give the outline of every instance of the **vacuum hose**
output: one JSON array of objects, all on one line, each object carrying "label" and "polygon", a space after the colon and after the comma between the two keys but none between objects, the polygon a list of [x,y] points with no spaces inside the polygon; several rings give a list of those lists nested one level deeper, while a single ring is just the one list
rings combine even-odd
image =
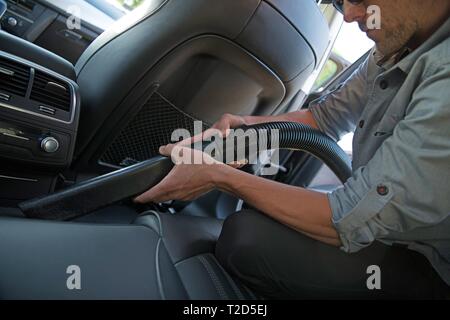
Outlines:
[{"label": "vacuum hose", "polygon": [[316,157],[325,163],[336,175],[343,183],[352,175],[351,162],[348,156],[339,146],[335,141],[325,134],[309,126],[294,122],[272,122],[242,127],[243,131],[253,131],[260,138],[260,133],[267,131],[267,141],[264,141],[264,135],[260,141],[257,149],[262,152],[261,147],[267,145],[269,150],[271,147],[271,141],[274,130],[278,130],[278,144],[279,149],[285,149],[305,151]]}]

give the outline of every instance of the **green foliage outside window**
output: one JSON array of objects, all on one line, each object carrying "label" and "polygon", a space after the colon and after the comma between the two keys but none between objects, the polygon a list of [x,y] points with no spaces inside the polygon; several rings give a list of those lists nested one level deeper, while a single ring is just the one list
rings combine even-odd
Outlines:
[{"label": "green foliage outside window", "polygon": [[145,0],[116,0],[119,4],[126,8],[130,10],[133,9],[137,8],[138,6],[142,4]]},{"label": "green foliage outside window", "polygon": [[331,59],[326,62],[326,63],[317,80],[313,88],[312,92],[314,92],[321,88],[322,86],[327,84],[329,80],[330,80],[336,75],[338,67],[336,63],[332,60]]}]

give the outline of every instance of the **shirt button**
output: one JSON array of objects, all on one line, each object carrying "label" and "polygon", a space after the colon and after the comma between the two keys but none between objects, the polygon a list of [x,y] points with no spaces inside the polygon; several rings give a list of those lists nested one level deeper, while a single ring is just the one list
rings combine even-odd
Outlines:
[{"label": "shirt button", "polygon": [[363,120],[361,120],[358,125],[360,127],[358,128],[363,128],[365,123],[365,121]]},{"label": "shirt button", "polygon": [[383,185],[378,185],[377,188],[377,193],[382,196],[384,196],[388,194],[389,192],[389,190],[387,186]]},{"label": "shirt button", "polygon": [[384,79],[380,81],[380,88],[383,90],[387,89],[389,85],[388,81]]}]

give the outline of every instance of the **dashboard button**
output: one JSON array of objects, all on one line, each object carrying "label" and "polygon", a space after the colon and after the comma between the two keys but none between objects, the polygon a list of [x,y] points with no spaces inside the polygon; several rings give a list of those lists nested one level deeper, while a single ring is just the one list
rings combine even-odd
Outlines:
[{"label": "dashboard button", "polygon": [[44,152],[51,153],[55,153],[59,148],[59,143],[57,139],[53,137],[45,137],[41,142],[41,148]]},{"label": "dashboard button", "polygon": [[12,27],[15,27],[18,23],[17,19],[16,19],[13,17],[9,17],[7,20],[8,25]]}]

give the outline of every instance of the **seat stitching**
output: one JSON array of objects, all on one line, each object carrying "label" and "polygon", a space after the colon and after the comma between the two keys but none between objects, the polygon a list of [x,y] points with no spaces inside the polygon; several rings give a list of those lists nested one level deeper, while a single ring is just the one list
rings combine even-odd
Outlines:
[{"label": "seat stitching", "polygon": [[159,260],[160,245],[162,241],[162,238],[159,238],[156,249],[155,256],[156,272],[158,288],[160,295],[162,300],[166,300],[165,294],[163,288],[162,280],[160,271]]},{"label": "seat stitching", "polygon": [[242,284],[241,285],[244,290],[245,290],[252,300],[257,300],[259,299],[246,285]]},{"label": "seat stitching", "polygon": [[221,265],[217,263],[213,260],[213,261],[218,267],[222,272],[229,283],[233,290],[237,296],[239,300],[245,300],[245,298],[242,292],[238,287],[234,280],[230,277]]},{"label": "seat stitching", "polygon": [[197,256],[197,257],[204,267],[205,268],[213,283],[217,292],[221,298],[221,299],[226,300],[230,299],[229,298],[223,286],[220,282],[212,267],[206,259],[202,256]]}]

